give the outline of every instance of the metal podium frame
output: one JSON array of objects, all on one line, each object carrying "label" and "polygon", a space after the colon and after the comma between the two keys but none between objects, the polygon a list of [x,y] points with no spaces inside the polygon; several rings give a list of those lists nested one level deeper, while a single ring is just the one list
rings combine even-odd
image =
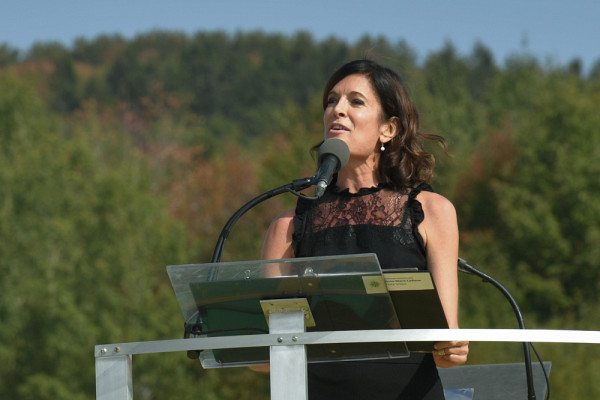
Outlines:
[{"label": "metal podium frame", "polygon": [[[252,347],[269,347],[276,352],[271,352],[271,357],[275,356],[280,362],[286,357],[296,358],[296,362],[271,376],[272,400],[289,400],[306,399],[306,381],[302,382],[302,369],[306,370],[306,362],[299,362],[303,348],[312,344],[384,342],[403,341],[410,342],[431,341],[514,342],[549,343],[600,344],[600,331],[560,330],[484,329],[406,329],[317,332],[305,332],[287,324],[273,321],[283,329],[277,333],[222,337],[180,339],[95,345],[96,380],[96,400],[133,400],[132,355],[168,352],[182,352],[201,349],[218,349]],[[305,385],[303,389],[285,390],[290,388],[290,379],[294,379],[297,385]],[[304,318],[300,313],[296,313],[290,320]],[[292,353],[299,348],[300,352]],[[285,326],[289,327],[283,332]]]}]

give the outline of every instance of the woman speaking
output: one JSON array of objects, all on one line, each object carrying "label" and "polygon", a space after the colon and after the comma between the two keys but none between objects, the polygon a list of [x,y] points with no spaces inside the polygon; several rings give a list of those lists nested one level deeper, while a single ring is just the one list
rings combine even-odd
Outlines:
[{"label": "woman speaking", "polygon": [[[323,90],[323,107],[324,139],[338,138],[346,143],[350,153],[348,162],[336,175],[320,199],[313,201],[300,198],[295,209],[286,211],[273,221],[268,231],[262,253],[262,259],[273,259],[367,253],[376,253],[382,268],[417,268],[430,271],[438,291],[449,328],[458,328],[458,281],[457,277],[458,233],[455,209],[449,200],[431,191],[429,184],[433,176],[434,157],[423,149],[423,140],[431,140],[446,145],[442,137],[420,131],[417,112],[400,77],[393,71],[370,60],[357,60],[345,64],[333,74]],[[413,353],[407,358],[308,364],[309,399],[444,399],[443,389],[436,367],[451,367],[467,362],[468,342],[441,342],[436,344],[430,353]]]}]

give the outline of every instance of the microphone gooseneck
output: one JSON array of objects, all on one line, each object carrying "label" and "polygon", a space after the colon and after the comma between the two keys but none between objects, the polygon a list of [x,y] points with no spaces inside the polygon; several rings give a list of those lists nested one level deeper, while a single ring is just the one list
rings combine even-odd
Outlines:
[{"label": "microphone gooseneck", "polygon": [[[270,198],[286,192],[292,193],[302,198],[302,194],[297,192],[313,185],[317,185],[315,197],[305,197],[311,200],[314,200],[322,196],[325,190],[331,181],[333,174],[345,166],[349,159],[349,149],[346,143],[339,139],[327,139],[319,149],[318,157],[320,168],[315,176],[307,178],[296,179],[289,183],[266,192],[256,197],[245,204],[232,215],[225,225],[220,234],[212,256],[211,262],[216,263],[221,262],[224,246],[230,232],[235,224],[242,215],[258,204]],[[210,280],[214,278],[211,274]]]}]

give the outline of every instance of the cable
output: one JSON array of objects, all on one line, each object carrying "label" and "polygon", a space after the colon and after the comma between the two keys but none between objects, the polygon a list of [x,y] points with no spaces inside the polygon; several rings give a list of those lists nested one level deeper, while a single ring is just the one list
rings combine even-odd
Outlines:
[{"label": "cable", "polygon": [[548,400],[550,399],[550,388],[549,375],[537,350],[533,344],[531,344],[531,347],[535,354],[540,364],[544,377],[546,384],[547,389],[545,399]]}]

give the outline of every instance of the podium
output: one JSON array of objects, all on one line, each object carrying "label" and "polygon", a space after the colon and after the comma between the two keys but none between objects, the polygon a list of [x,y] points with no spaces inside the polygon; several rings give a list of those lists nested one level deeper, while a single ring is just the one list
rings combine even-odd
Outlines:
[{"label": "podium", "polygon": [[[425,271],[396,271],[388,277],[383,274],[375,254],[353,255],[169,266],[167,270],[185,320],[186,334],[193,337],[220,337],[237,335],[276,334],[310,332],[380,330],[415,326],[424,320],[437,322],[434,328],[447,328],[442,308],[429,273]],[[419,345],[430,351],[433,343],[380,342],[376,343],[337,343],[282,346],[267,348],[254,347],[198,351],[203,368],[271,365],[271,392],[273,398],[291,398],[290,393],[298,394],[298,399],[306,399],[306,364],[319,362],[384,359],[407,357],[410,351],[420,350]],[[425,306],[421,312],[407,313],[407,308]]]}]

